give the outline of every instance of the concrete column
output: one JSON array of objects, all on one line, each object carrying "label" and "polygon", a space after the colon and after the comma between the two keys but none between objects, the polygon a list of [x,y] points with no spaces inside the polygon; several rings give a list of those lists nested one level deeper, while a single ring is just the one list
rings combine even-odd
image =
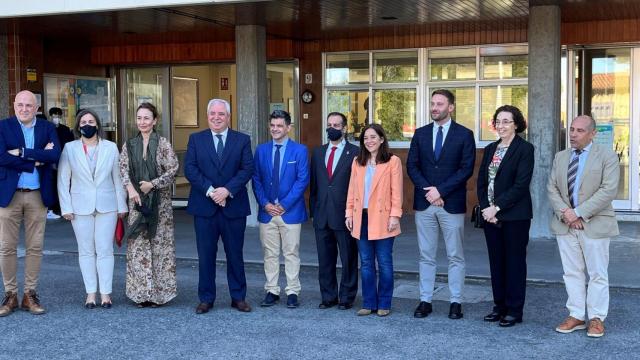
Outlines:
[{"label": "concrete column", "polygon": [[[237,117],[238,130],[251,136],[253,150],[256,145],[265,141],[269,138],[268,125],[267,75],[266,70],[266,36],[265,27],[260,25],[238,25],[235,30],[236,38],[236,47]],[[250,226],[257,226],[257,204],[251,192],[250,196],[252,208],[252,214],[246,223]]]},{"label": "concrete column", "polygon": [[551,171],[554,155],[558,149],[558,133],[560,121],[560,106],[561,94],[560,90],[561,76],[560,72],[561,54],[560,29],[561,21],[560,7],[556,5],[545,5],[543,6],[531,6],[529,11],[528,40],[529,47],[528,108],[529,139],[535,148],[535,166],[531,188],[534,215],[530,234],[532,238],[552,237],[549,225],[552,214],[551,207],[548,200],[546,187]]},{"label": "concrete column", "polygon": [[0,35],[0,119],[8,118],[10,111],[9,106],[13,103],[13,99],[9,99],[8,55],[7,35]]}]

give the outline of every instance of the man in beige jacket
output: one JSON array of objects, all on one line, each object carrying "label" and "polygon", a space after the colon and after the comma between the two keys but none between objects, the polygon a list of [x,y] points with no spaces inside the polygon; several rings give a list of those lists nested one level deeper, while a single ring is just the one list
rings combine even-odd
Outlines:
[{"label": "man in beige jacket", "polygon": [[[556,154],[550,179],[547,186],[549,198],[555,215],[551,221],[552,232],[556,235],[563,266],[565,286],[568,294],[567,307],[570,313],[568,318],[555,329],[561,333],[568,333],[587,328],[586,320],[589,319],[587,335],[591,337],[601,337],[604,333],[604,321],[608,313],[609,299],[608,267],[610,237],[618,235],[618,226],[612,205],[617,193],[619,178],[619,159],[610,147],[592,143],[597,132],[595,122],[591,117],[582,115],[575,118],[570,125],[570,139],[571,147]],[[585,289],[585,268],[589,276],[588,285]]]}]

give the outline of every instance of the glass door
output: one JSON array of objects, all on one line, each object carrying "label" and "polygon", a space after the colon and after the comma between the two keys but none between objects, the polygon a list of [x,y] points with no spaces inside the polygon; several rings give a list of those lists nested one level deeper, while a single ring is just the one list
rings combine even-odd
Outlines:
[{"label": "glass door", "polygon": [[637,148],[636,141],[631,137],[633,129],[636,125],[631,116],[632,106],[632,48],[609,48],[607,49],[588,49],[577,52],[575,70],[578,74],[575,91],[577,98],[575,114],[589,114],[596,120],[598,133],[594,142],[610,146],[617,153],[620,163],[620,179],[617,196],[614,202],[614,208],[622,210],[629,210],[637,207],[637,201],[632,201],[637,195],[637,176],[631,176],[638,171],[637,164],[637,151],[630,151]]}]

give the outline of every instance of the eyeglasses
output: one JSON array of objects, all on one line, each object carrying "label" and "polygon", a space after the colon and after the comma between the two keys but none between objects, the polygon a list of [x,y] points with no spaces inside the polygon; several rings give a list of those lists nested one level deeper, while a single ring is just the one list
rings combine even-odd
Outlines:
[{"label": "eyeglasses", "polygon": [[506,125],[508,125],[514,123],[514,121],[512,120],[505,120],[501,121],[495,121],[495,126]]}]

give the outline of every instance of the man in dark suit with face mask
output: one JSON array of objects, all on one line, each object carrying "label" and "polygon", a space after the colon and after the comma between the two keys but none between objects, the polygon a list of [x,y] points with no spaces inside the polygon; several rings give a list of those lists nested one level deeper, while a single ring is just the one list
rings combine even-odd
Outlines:
[{"label": "man in dark suit with face mask", "polygon": [[[358,285],[358,258],[357,243],[346,228],[344,220],[347,194],[353,159],[357,156],[359,148],[345,140],[345,134],[347,119],[342,113],[333,112],[328,115],[327,122],[327,133],[329,142],[314,149],[311,161],[310,210],[315,231],[319,263],[319,279],[322,301],[318,308],[325,309],[338,305],[342,311],[351,308],[357,293]],[[337,254],[340,254],[342,269],[341,281],[339,287],[336,275]]]}]

